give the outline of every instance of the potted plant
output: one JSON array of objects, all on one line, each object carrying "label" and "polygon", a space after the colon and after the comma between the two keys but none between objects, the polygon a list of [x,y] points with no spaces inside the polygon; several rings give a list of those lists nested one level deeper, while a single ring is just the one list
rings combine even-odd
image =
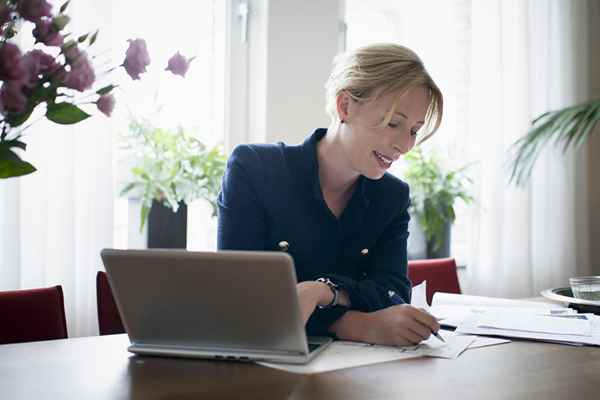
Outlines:
[{"label": "potted plant", "polygon": [[123,136],[125,147],[132,155],[131,181],[121,190],[121,195],[135,193],[141,200],[140,232],[148,219],[148,248],[186,248],[187,214],[187,205],[198,199],[203,199],[211,205],[213,217],[217,215],[216,199],[219,192],[226,162],[226,158],[220,146],[208,148],[193,135],[180,127],[176,129],[167,129],[154,126],[148,119],[133,119],[130,123],[128,131]]},{"label": "potted plant", "polygon": [[468,164],[458,169],[445,172],[435,154],[426,155],[419,146],[404,156],[407,163],[407,168],[405,172],[405,178],[410,187],[411,205],[409,211],[416,220],[424,234],[426,242],[426,258],[438,258],[449,257],[450,251],[451,226],[455,219],[454,203],[458,198],[469,204],[473,199],[466,191],[465,184],[472,181],[464,172]]},{"label": "potted plant", "polygon": [[511,172],[510,181],[520,186],[524,185],[530,177],[533,167],[543,148],[548,142],[553,141],[556,145],[563,144],[563,153],[572,147],[577,147],[587,140],[600,120],[600,98],[561,109],[547,112],[539,116],[532,121],[532,126],[525,136],[516,141],[511,148]]}]

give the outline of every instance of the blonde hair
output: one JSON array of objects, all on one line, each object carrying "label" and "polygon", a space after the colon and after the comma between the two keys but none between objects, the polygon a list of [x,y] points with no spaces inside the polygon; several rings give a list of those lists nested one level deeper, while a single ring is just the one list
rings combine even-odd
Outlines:
[{"label": "blonde hair", "polygon": [[[338,120],[336,101],[337,97],[341,92],[346,91],[355,101],[370,101],[388,93],[398,92],[397,99],[408,90],[414,87],[420,86],[428,89],[430,101],[426,114],[424,128],[429,132],[418,142],[420,143],[429,138],[440,127],[443,111],[443,96],[440,90],[425,68],[422,61],[413,51],[406,47],[394,44],[383,43],[369,45],[340,54],[334,58],[332,71],[325,85],[326,91],[326,110],[334,122]],[[394,104],[386,114],[382,126],[387,125],[395,112],[396,100]]]}]

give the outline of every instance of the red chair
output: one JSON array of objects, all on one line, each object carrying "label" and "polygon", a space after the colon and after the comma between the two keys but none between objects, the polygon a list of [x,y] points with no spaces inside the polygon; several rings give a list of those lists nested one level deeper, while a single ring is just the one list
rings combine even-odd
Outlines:
[{"label": "red chair", "polygon": [[100,335],[106,335],[123,333],[125,332],[119,312],[114,299],[106,273],[102,271],[98,271],[96,279],[97,299],[97,308],[99,329]]},{"label": "red chair", "polygon": [[64,339],[68,337],[64,305],[63,293],[60,285],[54,287],[0,292],[0,344],[16,343],[34,341]]},{"label": "red chair", "polygon": [[441,259],[412,260],[408,261],[408,275],[414,287],[426,280],[427,284],[426,296],[427,302],[431,305],[434,292],[440,292],[460,294],[461,292],[458,279],[455,259],[451,258],[445,258]]}]

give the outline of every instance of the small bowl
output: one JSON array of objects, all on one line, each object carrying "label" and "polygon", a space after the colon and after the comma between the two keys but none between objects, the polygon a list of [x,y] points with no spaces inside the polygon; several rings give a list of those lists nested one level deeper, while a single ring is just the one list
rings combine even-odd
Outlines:
[{"label": "small bowl", "polygon": [[569,281],[573,295],[575,298],[594,301],[600,301],[600,276],[588,276],[586,277],[582,277],[570,278]]}]

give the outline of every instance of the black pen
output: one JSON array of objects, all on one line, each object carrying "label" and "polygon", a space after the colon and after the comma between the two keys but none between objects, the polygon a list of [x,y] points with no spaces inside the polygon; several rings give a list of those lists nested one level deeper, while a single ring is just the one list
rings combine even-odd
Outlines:
[{"label": "black pen", "polygon": [[[390,299],[392,303],[396,305],[399,304],[403,304],[405,303],[403,299],[393,291],[389,290],[388,293]],[[442,342],[447,343],[439,333],[432,330],[431,329],[431,333]]]}]

